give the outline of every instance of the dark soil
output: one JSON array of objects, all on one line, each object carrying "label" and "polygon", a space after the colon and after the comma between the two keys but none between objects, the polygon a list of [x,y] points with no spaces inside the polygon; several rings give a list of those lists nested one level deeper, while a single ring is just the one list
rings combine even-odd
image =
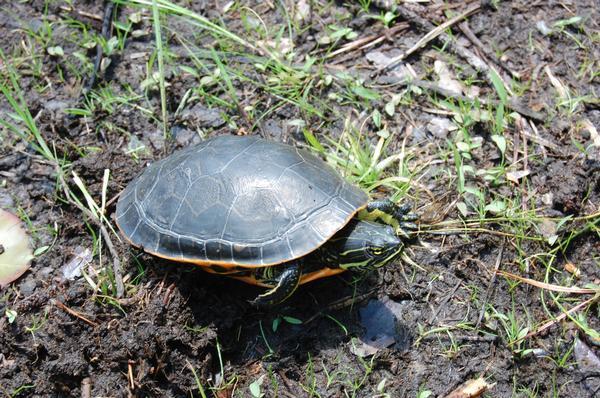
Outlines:
[{"label": "dark soil", "polygon": [[[485,301],[504,314],[514,309],[521,321],[539,325],[561,309],[544,307],[540,289],[523,283],[511,289],[505,278],[490,278],[502,251],[502,269],[543,281],[546,268],[533,259],[524,273],[513,241],[500,236],[478,233],[467,236],[423,236],[428,246],[414,245],[409,254],[424,270],[397,262],[357,280],[346,274],[302,286],[287,303],[270,311],[257,310],[247,303],[262,290],[231,279],[212,276],[190,265],[175,264],[143,254],[115,239],[127,286],[125,298],[114,299],[112,289],[95,291],[83,277],[65,281],[61,269],[83,247],[94,251],[93,261],[85,269],[93,281],[105,281],[113,262],[104,244],[98,247],[98,228],[76,208],[61,198],[54,169],[29,146],[4,131],[1,136],[0,207],[26,216],[35,247],[50,246],[23,277],[0,292],[0,393],[4,396],[200,396],[194,371],[210,397],[251,396],[249,385],[267,373],[261,389],[268,396],[377,397],[377,386],[386,378],[384,391],[392,397],[415,397],[420,390],[431,390],[435,396],[444,396],[467,380],[483,376],[493,385],[488,397],[526,396],[526,388],[540,396],[594,397],[593,385],[568,352],[579,332],[572,322],[562,322],[526,340],[523,347],[536,349],[522,358],[514,356],[499,321],[483,318],[481,327],[488,335],[460,329],[419,339],[420,331],[462,323],[476,324]],[[18,64],[27,103],[45,139],[73,168],[94,198],[101,198],[103,170],[110,169],[108,216],[114,212],[115,196],[149,163],[200,140],[197,130],[209,135],[255,132],[238,111],[196,100],[174,115],[188,88],[198,83],[191,75],[169,69],[168,101],[172,139],[164,140],[159,121],[131,107],[99,108],[89,117],[71,117],[64,110],[81,106],[82,79],[68,57],[58,58],[38,49],[28,57],[26,49],[34,45],[27,30],[43,34],[43,21],[55,23],[50,45],[62,47],[66,55],[82,50],[72,43],[77,31],[61,22],[75,19],[97,33],[101,23],[78,12],[102,15],[102,1],[74,1],[72,13],[64,10],[68,2],[35,1],[0,5],[0,49]],[[599,20],[598,1],[501,1],[497,10],[488,6],[468,19],[472,31],[505,69],[517,72],[526,88],[520,103],[545,115],[545,123],[535,122],[545,145],[530,144],[529,191],[540,214],[556,217],[596,214],[600,203],[600,148],[591,145],[593,138],[580,124],[585,118],[600,130],[598,102],[581,102],[571,114],[557,111],[557,94],[544,70],[545,65],[578,97],[598,98]],[[403,341],[363,359],[354,354],[356,339],[364,334],[360,311],[371,301],[389,299],[401,305],[402,317],[397,324]],[[137,27],[149,34],[128,40],[123,51],[111,56],[113,62],[99,83],[124,96],[128,85],[139,94],[153,44],[151,19],[146,19]],[[434,116],[424,93],[409,106],[399,105],[388,125],[399,134],[387,151],[399,150],[405,137],[421,158],[432,157],[447,141],[425,128]],[[365,18],[356,4],[317,2],[312,26],[294,39],[299,53],[317,53],[317,41],[328,24],[352,27],[359,37],[383,33],[381,23]],[[452,161],[432,163],[421,183],[437,198],[432,206],[426,195],[412,198],[424,221],[459,218],[456,209],[446,210],[456,197],[455,183],[444,170],[455,171]],[[556,263],[551,282],[559,284],[570,276],[562,267],[573,262],[582,273],[577,286],[600,282],[600,238],[593,233],[578,235]],[[486,79],[458,56],[433,50],[444,43],[436,41],[407,58],[418,75],[431,81],[434,60],[443,59],[461,79]],[[259,126],[270,139],[301,143],[301,136],[290,130],[287,121],[300,118],[320,126],[320,121],[288,104],[269,114]],[[391,57],[410,47],[426,33],[417,22],[408,20],[409,28],[377,45],[376,49]],[[195,11],[214,19],[220,18],[233,33],[247,35],[238,10],[221,15],[221,2],[191,2]],[[336,67],[375,83],[370,76],[375,68],[364,55],[374,48],[335,57]],[[403,7],[435,26],[445,20],[445,9],[464,10],[464,5],[438,1]],[[351,106],[340,104],[333,112],[325,111],[326,128],[312,131],[319,138],[339,135]],[[274,104],[268,95],[235,82],[242,103],[264,111]],[[286,24],[282,6],[247,2],[270,25]],[[535,23],[570,19],[582,15],[581,27],[566,26],[567,34],[542,34]],[[484,169],[498,163],[495,147],[487,143],[474,152],[473,164]],[[160,114],[159,93],[151,91],[139,104]],[[520,249],[531,255],[549,249],[543,244],[520,242]],[[596,305],[586,311],[589,327],[599,331],[598,309]],[[285,315],[303,321],[299,325],[282,320],[276,332],[272,330],[274,320]],[[171,26],[181,35],[194,31],[176,19]],[[523,187],[506,184],[496,192],[506,196]],[[8,103],[0,98],[0,117],[8,118]],[[393,71],[377,76],[378,82],[394,80]],[[4,314],[9,308],[19,314],[11,324]],[[117,17],[124,22],[132,9],[120,9]],[[179,45],[174,34],[167,37],[175,52]],[[478,126],[483,137],[491,134],[487,126]],[[454,37],[470,46],[457,28]],[[595,77],[585,67],[595,61]],[[493,97],[493,89],[488,87],[481,97]],[[555,359],[566,355],[569,359],[561,366]],[[584,154],[575,147],[574,141],[588,149]],[[38,75],[34,71],[34,60],[42,64]],[[132,156],[128,149],[144,146]],[[586,341],[596,351],[598,342]],[[382,110],[383,101],[371,105]]]}]

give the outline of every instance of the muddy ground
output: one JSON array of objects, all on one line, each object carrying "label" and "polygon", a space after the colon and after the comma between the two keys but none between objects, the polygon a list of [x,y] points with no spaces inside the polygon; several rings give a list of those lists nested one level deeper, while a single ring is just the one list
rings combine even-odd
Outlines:
[{"label": "muddy ground", "polygon": [[[486,304],[505,314],[512,311],[533,330],[559,311],[540,289],[527,284],[510,285],[506,278],[490,276],[500,260],[500,269],[544,281],[546,268],[532,260],[524,271],[518,264],[519,250],[530,255],[549,250],[545,244],[480,232],[444,236],[425,234],[408,252],[421,269],[398,262],[357,279],[345,274],[303,286],[287,303],[270,311],[258,310],[248,304],[261,290],[233,280],[212,276],[190,265],[174,264],[136,251],[113,236],[125,277],[126,295],[116,299],[108,276],[113,261],[104,243],[99,247],[98,228],[57,190],[56,170],[30,146],[3,130],[0,166],[0,206],[26,218],[34,247],[50,246],[21,278],[0,292],[0,393],[4,396],[200,396],[196,375],[208,397],[250,397],[258,384],[266,397],[416,396],[424,390],[443,397],[467,380],[482,376],[492,385],[486,397],[536,396],[587,397],[598,393],[598,368],[581,368],[571,350],[577,337],[598,352],[598,342],[588,338],[571,322],[563,321],[525,340],[523,356],[516,355],[499,321],[479,316]],[[78,64],[67,57],[79,48],[74,44],[74,24],[59,23],[76,20],[93,32],[99,31],[102,11],[102,1],[31,1],[0,4],[0,47],[18,71],[25,99],[45,139],[72,167],[95,199],[101,196],[103,170],[110,169],[107,215],[114,213],[116,195],[149,163],[200,140],[197,130],[208,136],[262,132],[271,139],[302,144],[303,137],[287,121],[304,118],[318,140],[339,136],[354,105],[341,101],[319,119],[288,103],[269,113],[254,129],[237,110],[195,99],[168,120],[173,139],[162,138],[159,91],[140,89],[154,44],[151,19],[144,18],[136,28],[148,34],[128,38],[123,49],[110,56],[112,62],[98,83],[126,95],[126,84],[143,97],[138,103],[156,113],[154,118],[132,106],[97,107],[86,117],[68,115],[65,109],[81,107],[82,76],[77,74]],[[531,205],[543,216],[557,217],[597,214],[600,203],[600,152],[582,121],[600,127],[598,101],[580,101],[568,112],[558,105],[557,90],[544,66],[577,97],[596,98],[599,90],[599,8],[596,1],[513,1],[484,7],[469,17],[470,29],[505,72],[513,71],[522,83],[520,104],[535,115],[522,117],[535,123],[540,139],[530,142],[528,183],[488,187],[499,195],[509,196],[526,187]],[[390,24],[408,23],[404,30],[387,38],[382,23],[365,17],[357,2],[314,2],[311,26],[293,36],[298,54],[324,55],[318,42],[328,25],[350,26],[359,37],[377,34],[386,38],[372,48],[342,54],[329,61],[332,68],[361,76],[369,86],[383,94],[394,90],[398,68],[373,76],[376,56],[394,57],[429,32],[423,21],[435,26],[446,20],[445,11],[462,12],[467,6],[461,2],[402,3],[402,14]],[[424,224],[457,219],[454,161],[435,154],[453,134],[432,127],[432,119],[448,116],[431,108],[432,93],[414,93],[411,104],[398,103],[396,114],[385,118],[390,130],[399,132],[387,149],[391,154],[405,145],[412,149],[415,167],[428,164],[418,184],[427,190],[417,194],[411,189],[409,197]],[[494,95],[490,84],[468,62],[438,39],[409,56],[406,61],[423,80],[435,80],[434,61],[443,59],[459,80],[479,81],[483,99]],[[571,277],[564,264],[575,264],[580,271],[579,286],[600,281],[600,238],[590,230],[577,236],[557,260],[548,282],[559,284]],[[357,356],[358,337],[365,335],[368,306],[377,307],[379,301],[401,314],[393,327],[395,343],[371,356]],[[194,11],[218,21],[238,35],[248,35],[240,7],[224,13],[221,2],[191,2]],[[168,68],[167,106],[173,116],[187,89],[198,84],[196,77]],[[472,166],[486,168],[499,163],[487,123],[473,127],[486,142],[473,153]],[[86,249],[93,253],[86,275],[101,287],[95,291],[83,276],[67,281],[61,273],[65,264]],[[235,88],[243,104],[264,111],[275,102],[271,96],[235,80]],[[245,2],[270,26],[285,25],[285,8],[278,2]],[[45,31],[44,21],[54,23],[49,45],[61,47],[66,55],[60,58],[37,47]],[[578,16],[584,17],[578,24],[564,27],[566,34],[545,32],[543,27]],[[597,304],[583,309],[590,328],[599,331]],[[481,55],[455,25],[451,39]],[[168,25],[182,35],[194,30],[177,19]],[[452,329],[452,334],[423,332],[453,325],[471,325]],[[132,8],[118,9],[117,20],[126,22]],[[0,100],[0,118],[12,112],[4,98]],[[384,108],[385,101],[375,98],[364,109]],[[176,52],[181,45],[172,33],[165,36]],[[324,99],[336,89],[322,86],[318,94]],[[514,124],[510,126],[506,136],[520,136]],[[18,314],[12,322],[3,314],[10,309]],[[371,4],[371,13],[379,15],[385,11]],[[195,45],[212,44],[201,35]],[[176,61],[190,66],[189,58]]]}]

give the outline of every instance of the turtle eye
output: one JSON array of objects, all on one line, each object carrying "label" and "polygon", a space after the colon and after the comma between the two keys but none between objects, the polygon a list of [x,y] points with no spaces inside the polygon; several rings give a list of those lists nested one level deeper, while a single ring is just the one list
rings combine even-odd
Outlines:
[{"label": "turtle eye", "polygon": [[383,248],[378,246],[369,246],[367,249],[368,254],[369,254],[372,256],[380,256],[382,253],[383,255]]}]

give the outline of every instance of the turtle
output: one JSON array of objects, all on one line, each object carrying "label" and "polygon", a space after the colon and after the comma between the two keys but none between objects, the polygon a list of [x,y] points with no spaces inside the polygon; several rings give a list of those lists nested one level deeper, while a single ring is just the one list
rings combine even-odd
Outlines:
[{"label": "turtle", "polygon": [[122,234],[130,244],[150,254],[173,261],[196,264],[206,271],[226,276],[269,289],[251,302],[257,306],[272,306],[283,302],[302,284],[349,270],[368,270],[384,265],[400,254],[416,228],[417,215],[410,213],[410,205],[399,206],[388,199],[370,201],[367,193],[347,181],[332,167],[323,160],[304,149],[254,136],[221,135],[208,139],[151,164],[122,191],[116,206],[116,222]]}]

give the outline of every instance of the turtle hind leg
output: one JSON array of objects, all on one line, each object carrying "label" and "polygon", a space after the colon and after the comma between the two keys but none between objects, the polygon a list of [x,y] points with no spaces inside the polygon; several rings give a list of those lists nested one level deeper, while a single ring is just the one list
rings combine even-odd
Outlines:
[{"label": "turtle hind leg", "polygon": [[260,295],[250,302],[251,304],[258,307],[267,307],[276,305],[284,301],[291,296],[298,286],[299,285],[302,273],[299,262],[295,261],[289,263],[280,265],[280,266],[285,268],[273,279],[275,287],[265,293]]}]

